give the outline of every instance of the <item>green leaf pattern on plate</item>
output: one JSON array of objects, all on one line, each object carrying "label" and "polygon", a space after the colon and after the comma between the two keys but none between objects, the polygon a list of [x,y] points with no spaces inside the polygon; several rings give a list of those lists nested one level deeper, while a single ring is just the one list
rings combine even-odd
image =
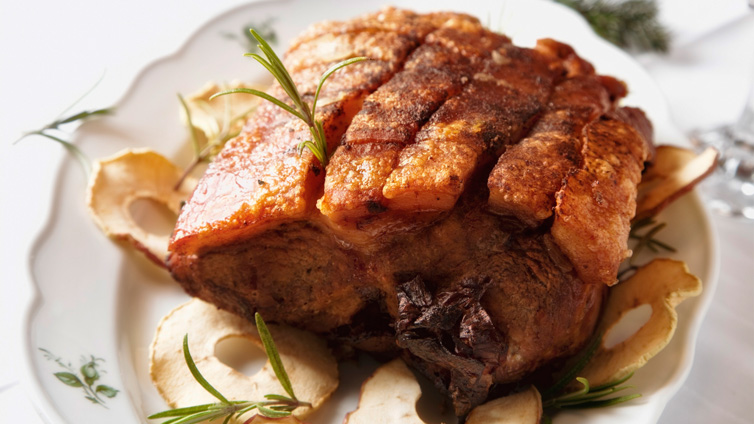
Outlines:
[{"label": "green leaf pattern on plate", "polygon": [[247,51],[256,53],[260,52],[257,40],[251,35],[250,30],[253,29],[270,44],[278,44],[278,37],[273,24],[275,21],[275,17],[269,17],[262,21],[251,22],[241,28],[239,32],[224,32],[220,34],[229,39],[238,41],[243,47]]},{"label": "green leaf pattern on plate", "polygon": [[67,371],[58,372],[53,374],[57,379],[67,386],[75,388],[81,388],[84,393],[84,397],[91,402],[107,408],[105,398],[111,399],[117,396],[120,391],[108,385],[100,384],[95,387],[94,384],[100,380],[101,376],[105,371],[100,368],[102,363],[106,360],[90,355],[88,358],[82,355],[78,376],[72,364],[55,355],[47,349],[39,348],[46,359],[54,362]]},{"label": "green leaf pattern on plate", "polygon": [[72,387],[83,387],[83,383],[81,381],[76,375],[69,372],[59,372],[54,374],[57,378],[65,384]]}]

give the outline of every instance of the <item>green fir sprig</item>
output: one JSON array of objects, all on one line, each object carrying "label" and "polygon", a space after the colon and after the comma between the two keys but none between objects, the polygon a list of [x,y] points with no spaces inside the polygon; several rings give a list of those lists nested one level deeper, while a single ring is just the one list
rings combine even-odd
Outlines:
[{"label": "green fir sprig", "polygon": [[334,65],[324,72],[319,81],[311,106],[303,99],[291,76],[280,59],[267,42],[252,28],[249,33],[257,40],[259,49],[265,57],[255,53],[246,53],[245,55],[253,58],[268,70],[278,82],[290,100],[291,105],[266,93],[258,90],[247,88],[240,88],[219,92],[209,98],[235,93],[242,93],[255,95],[269,101],[305,122],[310,131],[311,139],[302,141],[298,145],[299,154],[303,153],[303,148],[308,148],[324,167],[329,161],[326,137],[322,121],[315,119],[317,102],[323,85],[328,78],[335,72],[343,67],[368,59],[364,57],[356,57],[342,61]]},{"label": "green fir sprig", "polygon": [[658,18],[658,8],[655,0],[555,0],[558,2],[574,9],[583,16],[598,35],[621,48],[639,51],[667,52],[671,38],[670,32],[661,24]]},{"label": "green fir sprig", "polygon": [[275,374],[288,396],[277,394],[270,394],[264,395],[264,400],[248,401],[244,400],[240,401],[229,400],[205,379],[198,369],[190,353],[188,343],[188,335],[184,335],[183,346],[184,359],[194,379],[209,393],[216,398],[219,402],[172,409],[150,415],[149,419],[169,418],[161,424],[191,424],[209,421],[224,417],[223,424],[227,424],[234,416],[239,418],[246,413],[256,409],[258,414],[270,418],[279,418],[289,416],[297,408],[304,406],[310,407],[311,403],[298,400],[294,393],[290,380],[281,360],[273,339],[265,323],[260,315],[256,312],[255,317],[257,328],[267,356],[271,363]]}]

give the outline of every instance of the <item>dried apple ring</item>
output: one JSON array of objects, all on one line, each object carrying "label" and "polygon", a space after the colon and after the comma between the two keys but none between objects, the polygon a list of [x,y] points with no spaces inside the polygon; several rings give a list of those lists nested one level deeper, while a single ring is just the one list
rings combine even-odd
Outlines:
[{"label": "dried apple ring", "polygon": [[396,359],[379,367],[362,385],[358,408],[347,415],[344,424],[392,424],[396,423],[409,424],[425,424],[416,411],[416,404],[421,396],[421,388],[415,376],[401,359]]},{"label": "dried apple ring", "polygon": [[[215,347],[220,341],[233,337],[245,337],[263,349],[256,327],[246,320],[198,299],[192,300],[176,308],[163,318],[157,329],[150,351],[150,373],[153,383],[164,400],[173,408],[211,403],[218,401],[195,381],[186,364],[182,350],[183,337],[188,334],[189,349],[199,371],[217,390],[230,400],[263,400],[266,394],[286,394],[278,381],[269,361],[254,376],[247,376],[224,364],[215,355]],[[285,326],[268,325],[296,395],[300,399],[311,403],[312,407],[299,407],[292,413],[297,417],[304,417],[321,405],[328,399],[338,386],[338,372],[337,363],[323,340],[310,333]],[[241,422],[253,415],[253,411],[243,416]]]},{"label": "dried apple ring", "polygon": [[466,420],[466,424],[539,424],[542,416],[542,403],[540,394],[534,386],[529,386],[527,389],[507,396],[492,400],[473,409],[468,416]]},{"label": "dried apple ring", "polygon": [[[203,88],[185,99],[185,106],[190,116],[191,125],[201,131],[206,141],[221,137],[223,133],[230,135],[238,134],[245,123],[245,118],[260,104],[261,100],[258,96],[224,96],[210,101],[211,96],[221,91],[243,88],[252,88],[261,90],[265,88],[254,85],[250,85],[237,81],[228,84],[219,84],[212,82],[207,83]],[[189,118],[184,109],[182,116],[184,123],[189,124]]]},{"label": "dried apple ring", "polygon": [[[416,405],[422,394],[420,386],[415,376],[401,359],[395,359],[377,369],[362,385],[358,408],[347,415],[344,424],[425,424],[416,411]],[[527,390],[502,398],[497,399],[477,407],[470,413],[466,421],[467,424],[539,424],[542,412],[541,397],[535,387],[531,386]]]},{"label": "dried apple ring", "polygon": [[658,146],[656,153],[655,163],[645,172],[639,185],[635,221],[646,217],[655,215],[679,197],[689,191],[707,176],[716,169],[718,158],[718,152],[713,148],[708,148],[703,152],[697,155],[693,151],[673,146]]},{"label": "dried apple ring", "polygon": [[656,259],[641,268],[629,279],[617,285],[611,289],[599,330],[606,335],[620,320],[626,313],[643,304],[651,305],[652,311],[649,320],[630,337],[607,349],[604,344],[605,338],[592,359],[580,375],[588,380],[593,387],[615,381],[630,374],[642,366],[665,347],[673,336],[677,323],[677,315],[675,307],[686,298],[699,295],[702,290],[701,281],[689,272],[685,262],[668,259]]},{"label": "dried apple ring", "polygon": [[261,415],[256,415],[244,424],[302,424],[304,423],[294,416],[290,416],[278,418],[273,418],[265,417]]},{"label": "dried apple ring", "polygon": [[162,266],[167,255],[168,235],[160,235],[149,232],[137,224],[130,212],[131,204],[140,199],[149,199],[161,203],[177,215],[180,211],[181,205],[190,195],[197,182],[192,178],[186,178],[178,189],[174,187],[181,178],[182,170],[161,155],[149,149],[127,149],[111,157],[96,161],[89,183],[87,195],[87,205],[94,220],[105,234],[114,239],[128,241],[155,263]]}]

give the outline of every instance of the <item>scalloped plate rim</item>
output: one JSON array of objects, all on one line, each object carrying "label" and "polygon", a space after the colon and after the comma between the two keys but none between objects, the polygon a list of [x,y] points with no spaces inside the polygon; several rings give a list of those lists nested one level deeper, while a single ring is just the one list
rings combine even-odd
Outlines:
[{"label": "scalloped plate rim", "polygon": [[[44,421],[52,423],[65,422],[53,405],[34,368],[32,357],[36,352],[36,347],[32,345],[32,328],[35,316],[43,306],[42,293],[34,276],[34,265],[33,256],[48,239],[48,231],[55,223],[58,212],[53,206],[29,249],[27,267],[27,279],[32,288],[32,296],[24,309],[22,334],[23,366],[22,374],[31,378],[24,379],[22,384],[33,399],[33,404]],[[671,383],[654,393],[652,397],[661,397],[663,406],[667,403],[680,388],[691,370],[696,342],[701,324],[711,303],[719,274],[719,258],[718,239],[707,210],[702,204],[699,195],[695,191],[687,201],[693,202],[702,216],[711,255],[709,265],[704,279],[705,291],[689,324],[688,337],[683,364],[676,369]],[[198,28],[173,52],[148,64],[139,72],[116,104],[118,106],[127,103],[143,79],[161,65],[176,59],[187,52],[196,39],[201,37],[208,27],[234,13],[265,4],[295,3],[295,0],[285,0],[281,1],[267,0],[237,6],[210,19]],[[59,203],[59,188],[65,181],[57,177],[54,185],[52,205]],[[55,175],[59,177],[68,170],[71,160],[65,157],[61,162]],[[661,119],[675,129],[670,121],[669,111],[663,99]],[[542,3],[555,6],[572,15],[576,13],[562,6],[538,1],[530,3]],[[583,21],[582,31],[588,34],[588,25],[579,17]],[[603,40],[599,39],[593,34],[589,34],[600,43],[608,44]],[[651,82],[656,93],[662,98],[655,84]],[[656,419],[663,412],[661,407],[656,413]],[[615,49],[629,59],[626,53]],[[645,77],[651,80],[645,72]]]}]

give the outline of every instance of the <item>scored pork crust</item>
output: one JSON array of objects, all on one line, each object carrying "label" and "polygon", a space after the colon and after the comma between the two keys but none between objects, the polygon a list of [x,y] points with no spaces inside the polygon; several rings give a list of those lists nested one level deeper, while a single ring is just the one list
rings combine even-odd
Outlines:
[{"label": "scored pork crust", "polygon": [[[301,121],[270,103],[261,106],[236,139],[230,141],[211,165],[181,213],[171,241],[167,264],[172,274],[188,293],[249,319],[257,312],[267,319],[321,333],[334,342],[381,354],[400,354],[451,396],[458,416],[485,400],[493,386],[517,381],[554,360],[574,354],[592,334],[607,286],[616,282],[617,266],[628,253],[626,241],[635,206],[636,186],[651,151],[651,125],[640,110],[615,106],[627,92],[622,82],[600,75],[569,46],[553,40],[540,40],[535,48],[516,47],[504,36],[487,31],[474,17],[451,13],[420,14],[389,8],[350,21],[316,23],[295,40],[283,59],[305,100],[311,101],[320,74],[337,61],[362,55],[371,58],[335,72],[324,86],[317,113],[325,128],[331,160],[325,170],[308,150],[299,155],[295,146],[310,135]],[[270,92],[282,99],[282,89],[274,84]]]}]

